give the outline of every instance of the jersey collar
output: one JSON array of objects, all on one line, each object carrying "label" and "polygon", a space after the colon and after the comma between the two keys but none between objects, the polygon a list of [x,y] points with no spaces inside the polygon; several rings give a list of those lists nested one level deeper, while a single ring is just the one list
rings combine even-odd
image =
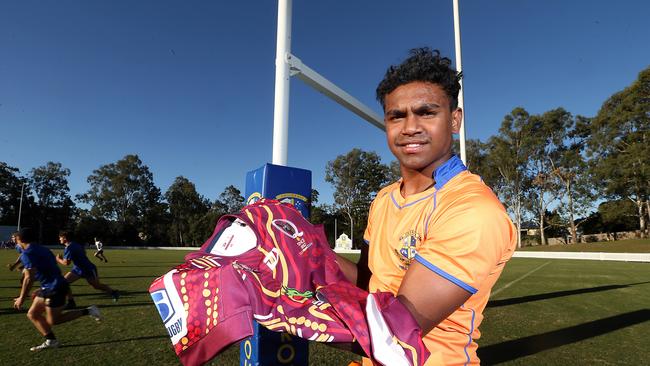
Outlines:
[{"label": "jersey collar", "polygon": [[452,157],[440,166],[434,170],[432,176],[435,182],[434,186],[436,190],[440,190],[446,183],[460,173],[467,169],[460,158],[456,155],[452,155]]}]

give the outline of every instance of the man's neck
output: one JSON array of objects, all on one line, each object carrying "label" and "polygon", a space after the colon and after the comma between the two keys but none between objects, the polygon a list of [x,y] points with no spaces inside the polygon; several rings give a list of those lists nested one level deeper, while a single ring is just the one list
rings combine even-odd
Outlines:
[{"label": "man's neck", "polygon": [[422,174],[412,174],[414,175],[403,176],[403,178],[400,187],[400,191],[401,195],[405,198],[411,195],[417,194],[425,191],[432,187],[435,183],[434,179],[429,176]]}]

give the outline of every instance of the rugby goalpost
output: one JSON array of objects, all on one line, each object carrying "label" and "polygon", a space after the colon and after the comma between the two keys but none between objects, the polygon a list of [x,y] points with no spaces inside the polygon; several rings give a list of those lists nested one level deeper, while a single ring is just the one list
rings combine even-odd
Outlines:
[{"label": "rugby goalpost", "polygon": [[[248,202],[254,196],[273,196],[271,187],[277,189],[288,181],[296,183],[297,179],[287,177],[308,177],[308,184],[311,185],[311,172],[302,169],[287,167],[290,78],[295,75],[307,84],[379,129],[386,130],[383,118],[351,95],[306,65],[291,52],[292,0],[278,0],[278,13],[275,68],[274,115],[272,164],[247,173],[246,193]],[[245,366],[251,365],[270,366],[308,362],[308,348],[305,340],[293,339],[285,333],[279,336],[255,323],[253,336],[240,343],[240,365]],[[453,0],[456,56],[456,71],[462,71],[461,63],[458,0]],[[464,114],[459,133],[461,158],[466,163]],[[299,183],[292,190],[305,189],[305,197],[297,195],[293,192],[292,196],[305,198],[309,196],[310,187],[304,187]],[[461,79],[461,89],[459,97],[459,107],[463,109],[463,92]],[[270,184],[260,183],[262,180]],[[275,174],[275,178],[270,177]]]},{"label": "rugby goalpost", "polygon": [[[274,121],[273,136],[273,147],[272,164],[286,166],[287,164],[290,84],[290,77],[296,76],[315,89],[381,130],[385,130],[383,118],[352,96],[310,68],[291,52],[292,0],[278,0],[278,14],[276,48],[275,71]],[[460,22],[458,0],[453,1],[456,70],[462,72]],[[464,112],[459,136],[461,159],[466,165],[465,134]],[[462,78],[460,82],[461,88],[458,100],[458,106],[464,110],[463,85]]]}]

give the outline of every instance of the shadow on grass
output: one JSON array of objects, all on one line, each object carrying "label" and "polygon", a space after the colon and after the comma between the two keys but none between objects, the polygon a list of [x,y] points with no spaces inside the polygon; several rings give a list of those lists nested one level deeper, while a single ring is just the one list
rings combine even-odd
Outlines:
[{"label": "shadow on grass", "polygon": [[118,343],[132,341],[137,341],[155,339],[169,339],[169,335],[158,335],[154,336],[146,336],[130,338],[110,340],[106,341],[93,342],[89,343],[69,344],[64,344],[59,347],[61,348],[67,348],[87,346],[98,345]]},{"label": "shadow on grass", "polygon": [[122,303],[118,302],[113,304],[107,305],[97,305],[99,308],[104,309],[109,309],[123,307],[134,307],[147,306],[151,306],[155,308],[155,304],[152,302],[142,302],[126,303]]},{"label": "shadow on grass", "polygon": [[[96,305],[102,309],[108,309],[124,307],[134,307],[151,306],[155,308],[155,304],[152,302],[145,302],[123,303],[118,303],[120,302],[108,305],[101,304],[103,305]],[[0,309],[0,316],[5,315],[10,315],[15,314],[26,313],[29,307],[24,307],[20,310],[16,310],[12,308],[8,308]],[[81,305],[80,303],[75,309],[82,309],[91,303]]]},{"label": "shadow on grass", "polygon": [[107,279],[128,279],[141,278],[145,278],[153,280],[158,277],[155,275],[135,276],[103,276],[103,274],[100,278],[100,280]]},{"label": "shadow on grass", "polygon": [[[140,295],[147,294],[148,296],[149,292],[147,291],[126,291],[120,290],[118,289],[120,295],[120,299],[133,297],[136,295]],[[110,296],[105,293],[101,292],[83,293],[81,293],[77,294],[77,293],[73,291],[74,298],[79,297],[88,297],[95,296],[99,297],[110,298]],[[73,290],[75,289],[74,287]]]},{"label": "shadow on grass", "polygon": [[487,307],[498,307],[502,306],[513,305],[535,301],[543,300],[561,297],[590,293],[613,290],[625,288],[633,286],[649,284],[650,280],[645,282],[643,282],[620,285],[610,285],[570,290],[540,294],[497,300],[490,300],[487,305]]},{"label": "shadow on grass", "polygon": [[20,310],[18,310],[11,308],[6,308],[4,309],[0,309],[0,316],[5,315],[11,315],[15,314],[26,313],[27,311],[28,310],[24,308]]},{"label": "shadow on grass", "polygon": [[565,345],[601,335],[650,320],[650,310],[643,309],[593,321],[582,324],[553,331],[487,346],[478,348],[478,354],[482,364],[491,365],[513,360]]}]

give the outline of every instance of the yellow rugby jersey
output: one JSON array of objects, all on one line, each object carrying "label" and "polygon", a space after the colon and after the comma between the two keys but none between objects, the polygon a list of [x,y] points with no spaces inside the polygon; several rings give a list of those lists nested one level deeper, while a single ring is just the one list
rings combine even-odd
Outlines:
[{"label": "yellow rugby jersey", "polygon": [[431,355],[426,365],[459,365],[478,364],[476,339],[480,337],[479,326],[483,318],[482,313],[487,303],[491,289],[498,278],[505,264],[511,257],[516,245],[516,230],[502,205],[492,191],[481,181],[480,177],[469,172],[458,157],[454,156],[434,172],[435,186],[425,191],[405,198],[400,194],[400,182],[393,183],[379,192],[371,206],[364,239],[369,246],[370,292],[387,291],[397,294],[402,280],[411,261],[418,261],[435,273],[459,286],[472,294],[464,304],[427,334],[423,339]]}]

